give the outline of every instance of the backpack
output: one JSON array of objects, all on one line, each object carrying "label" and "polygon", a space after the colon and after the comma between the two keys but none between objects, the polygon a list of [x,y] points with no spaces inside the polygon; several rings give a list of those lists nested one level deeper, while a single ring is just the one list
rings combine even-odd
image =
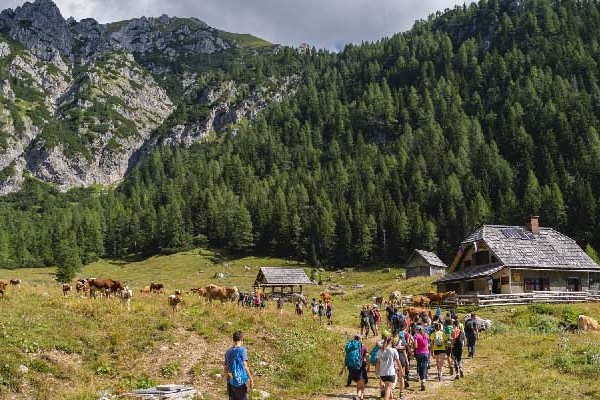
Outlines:
[{"label": "backpack", "polygon": [[362,344],[356,340],[352,340],[347,343],[345,349],[345,366],[350,369],[360,369],[362,366],[361,352]]},{"label": "backpack", "polygon": [[400,332],[399,339],[402,344],[405,348],[406,349],[408,349],[408,342],[406,338],[406,337],[408,333],[406,332]]},{"label": "backpack", "polygon": [[369,354],[369,361],[371,365],[375,365],[377,360],[377,356],[379,352],[380,349],[378,345],[376,344],[371,350]]},{"label": "backpack", "polygon": [[474,334],[475,332],[475,322],[473,319],[469,319],[465,324],[465,332],[469,334]]},{"label": "backpack", "polygon": [[439,331],[438,330],[435,334],[435,346],[438,347],[444,345],[443,334],[443,332]]},{"label": "backpack", "polygon": [[453,329],[452,326],[448,325],[445,328],[445,333],[448,339],[447,339],[446,344],[449,348],[452,344],[452,342],[451,338]]},{"label": "backpack", "polygon": [[229,382],[233,387],[240,387],[246,384],[248,377],[244,364],[243,355],[243,349],[239,347],[238,352],[232,362],[230,370],[231,378]]}]

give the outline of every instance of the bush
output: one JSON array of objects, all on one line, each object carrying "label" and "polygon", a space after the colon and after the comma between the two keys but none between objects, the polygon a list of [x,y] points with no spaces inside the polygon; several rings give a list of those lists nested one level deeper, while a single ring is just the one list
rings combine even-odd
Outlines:
[{"label": "bush", "polygon": [[540,314],[534,314],[530,319],[530,328],[533,332],[542,334],[557,333],[559,330],[559,320],[555,317],[550,315]]}]

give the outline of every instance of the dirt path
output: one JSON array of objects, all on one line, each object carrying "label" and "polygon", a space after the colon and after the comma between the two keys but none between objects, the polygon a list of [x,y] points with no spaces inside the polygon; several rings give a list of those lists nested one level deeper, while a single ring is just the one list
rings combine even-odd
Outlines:
[{"label": "dirt path", "polygon": [[[442,381],[437,381],[437,370],[433,359],[428,373],[429,377],[425,391],[420,391],[420,385],[416,368],[416,363],[414,359],[411,362],[409,374],[409,387],[404,389],[404,399],[421,399],[423,400],[435,398],[435,394],[441,387],[452,384],[455,380],[455,375],[450,375],[447,363],[445,363],[442,372]],[[349,387],[345,387],[346,379],[346,375],[342,376],[338,376],[336,371],[332,384],[332,388],[329,392],[315,395],[307,398],[311,400],[342,399],[353,399],[356,394],[355,384],[354,383]],[[371,367],[364,395],[364,399],[380,399],[379,382],[374,373]],[[466,357],[466,350],[463,360],[463,365],[465,376],[468,377],[473,370],[477,368],[480,361],[478,358],[470,359]],[[330,329],[341,334],[352,330],[346,327],[340,327],[330,328]],[[394,399],[398,399],[399,388],[394,391]],[[334,370],[339,371],[336,366]]]}]

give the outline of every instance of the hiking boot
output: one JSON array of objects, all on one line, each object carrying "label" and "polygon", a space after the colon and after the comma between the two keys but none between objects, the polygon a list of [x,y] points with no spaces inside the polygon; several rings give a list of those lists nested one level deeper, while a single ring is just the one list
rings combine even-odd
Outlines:
[{"label": "hiking boot", "polygon": [[422,383],[420,387],[421,392],[422,391],[425,391],[425,385]]},{"label": "hiking boot", "polygon": [[459,378],[460,378],[458,374],[457,374],[455,378],[455,380],[459,380]]}]

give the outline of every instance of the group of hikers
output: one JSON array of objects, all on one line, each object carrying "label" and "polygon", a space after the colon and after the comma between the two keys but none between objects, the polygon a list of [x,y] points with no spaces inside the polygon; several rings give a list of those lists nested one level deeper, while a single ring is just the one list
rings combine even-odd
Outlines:
[{"label": "group of hikers", "polygon": [[425,390],[429,370],[434,359],[437,373],[437,380],[441,382],[444,363],[447,362],[450,374],[459,379],[464,376],[462,361],[463,348],[468,346],[468,357],[474,357],[478,334],[476,313],[466,314],[464,324],[452,309],[442,316],[442,310],[438,307],[435,315],[431,316],[427,313],[420,313],[413,321],[407,311],[402,312],[392,306],[387,310],[387,328],[383,330],[381,336],[369,351],[365,341],[370,331],[377,337],[378,326],[377,319],[378,309],[377,305],[363,307],[360,313],[361,333],[346,343],[344,365],[339,375],[348,370],[347,387],[355,381],[357,394],[354,400],[362,400],[369,373],[372,368],[378,381],[382,400],[393,400],[393,391],[397,386],[399,390],[399,399],[403,399],[403,389],[409,387],[409,371],[414,358],[421,391]]}]

